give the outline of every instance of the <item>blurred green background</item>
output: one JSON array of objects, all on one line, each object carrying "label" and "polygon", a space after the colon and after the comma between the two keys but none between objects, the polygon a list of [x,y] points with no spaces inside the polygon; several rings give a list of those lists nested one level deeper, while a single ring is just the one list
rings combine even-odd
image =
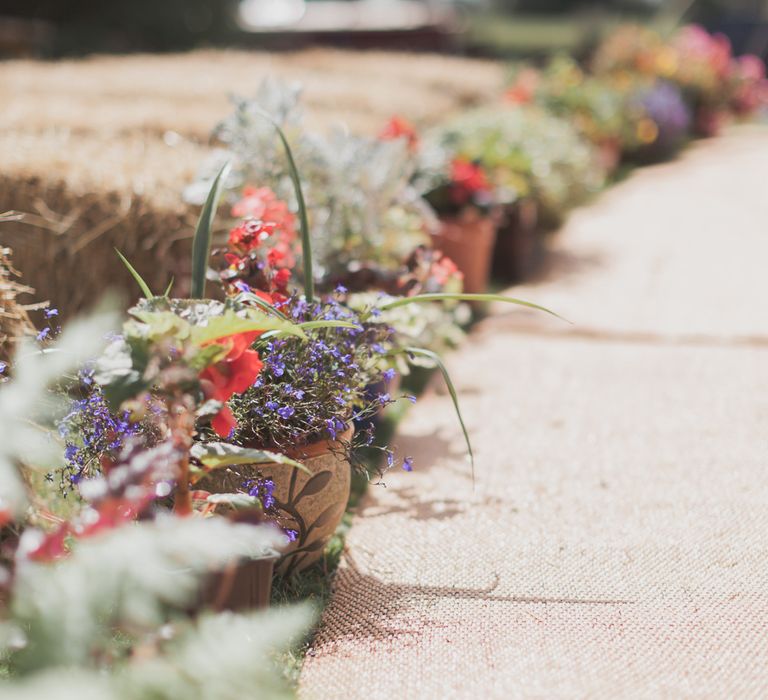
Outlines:
[{"label": "blurred green background", "polygon": [[765,56],[768,39],[768,1],[755,0],[543,0],[0,0],[0,56],[30,55],[48,57],[89,54],[94,52],[175,51],[205,46],[291,49],[320,44],[341,46],[427,50],[508,57],[544,55],[560,49],[580,53],[618,22],[639,21],[671,25],[681,21],[696,21],[730,36],[738,52],[749,51]]}]

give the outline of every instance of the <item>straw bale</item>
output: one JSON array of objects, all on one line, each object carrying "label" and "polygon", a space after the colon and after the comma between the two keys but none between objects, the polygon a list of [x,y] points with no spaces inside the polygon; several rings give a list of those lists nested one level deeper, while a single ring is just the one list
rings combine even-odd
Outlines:
[{"label": "straw bale", "polygon": [[257,52],[202,51],[185,54],[154,56],[101,57],[60,62],[10,61],[0,67],[0,91],[7,103],[0,115],[0,129],[48,129],[52,124],[78,131],[120,132],[137,130],[159,134],[171,129],[185,136],[206,140],[213,124],[228,113],[227,97],[231,94],[252,95],[264,77],[274,75],[304,84],[311,125],[319,129],[341,121],[357,132],[375,133],[392,114],[398,113],[423,123],[433,122],[466,105],[497,96],[504,75],[501,65],[490,62],[435,55],[377,52],[352,52],[314,49],[291,54],[272,54]]},{"label": "straw bale", "polygon": [[157,56],[98,57],[57,62],[10,61],[0,65],[0,146],[3,156],[0,166],[0,210],[15,209],[29,214],[24,221],[0,229],[0,243],[14,247],[16,264],[39,293],[59,307],[64,318],[92,304],[111,286],[135,297],[135,284],[115,257],[115,246],[128,256],[153,289],[161,289],[174,274],[181,294],[185,288],[194,211],[181,203],[181,193],[208,152],[205,145],[212,127],[230,112],[229,94],[252,95],[264,77],[271,74],[305,84],[309,128],[320,130],[343,121],[353,131],[374,133],[396,112],[423,124],[434,122],[446,113],[498,93],[503,70],[493,63],[439,56],[309,49],[295,54],[213,51]]},{"label": "straw bale", "polygon": [[21,303],[20,296],[32,294],[33,290],[19,282],[20,273],[13,267],[11,260],[12,251],[7,248],[0,248],[0,361],[8,361],[12,356],[15,343],[21,338],[34,333],[34,328],[27,313],[29,306]]}]

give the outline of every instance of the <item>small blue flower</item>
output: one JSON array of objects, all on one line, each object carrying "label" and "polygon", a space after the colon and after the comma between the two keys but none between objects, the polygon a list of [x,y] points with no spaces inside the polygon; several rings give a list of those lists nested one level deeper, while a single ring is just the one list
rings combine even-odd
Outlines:
[{"label": "small blue flower", "polygon": [[55,316],[58,316],[59,312],[56,308],[49,308],[44,311],[44,315],[46,319],[48,319]]},{"label": "small blue flower", "polygon": [[410,473],[413,469],[413,458],[411,457],[406,457],[403,462],[402,469]]},{"label": "small blue flower", "polygon": [[276,401],[272,400],[270,400],[265,403],[265,407],[269,410],[273,411],[277,409],[279,405]]},{"label": "small blue flower", "polygon": [[239,290],[240,292],[247,293],[251,292],[251,288],[248,284],[241,280],[237,280],[233,286]]},{"label": "small blue flower", "polygon": [[38,342],[42,342],[43,341],[50,336],[51,329],[49,327],[45,327],[38,333],[36,337]]},{"label": "small blue flower", "polygon": [[389,382],[393,380],[396,375],[396,371],[394,369],[390,368],[383,372],[383,377],[386,382]]},{"label": "small blue flower", "polygon": [[335,289],[336,294],[345,294],[349,291],[348,290],[344,285],[340,284],[338,284]]},{"label": "small blue flower", "polygon": [[280,417],[287,420],[293,416],[295,412],[294,408],[290,406],[284,406],[279,408],[277,412]]},{"label": "small blue flower", "polygon": [[290,529],[285,529],[284,532],[285,534],[288,538],[289,542],[293,542],[297,540],[298,532],[294,530]]},{"label": "small blue flower", "polygon": [[0,374],[4,374],[6,372],[8,365],[6,362],[0,361]]}]

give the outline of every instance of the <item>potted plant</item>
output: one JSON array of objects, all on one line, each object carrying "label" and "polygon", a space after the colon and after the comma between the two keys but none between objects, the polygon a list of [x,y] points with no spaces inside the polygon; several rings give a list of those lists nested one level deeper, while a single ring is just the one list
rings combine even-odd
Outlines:
[{"label": "potted plant", "polygon": [[[212,443],[201,446],[195,438],[205,425],[211,435],[227,436],[238,426],[227,401],[256,382],[265,365],[252,345],[257,337],[267,332],[275,343],[285,334],[305,341],[306,335],[300,324],[228,298],[225,302],[204,299],[206,270],[219,178],[210,193],[199,222],[193,245],[192,299],[174,299],[169,296],[170,286],[164,295],[154,295],[125,259],[146,297],[130,311],[121,333],[80,377],[82,394],[58,428],[66,440],[66,463],[61,482],[82,489],[94,490],[94,483],[115,484],[133,494],[136,478],[144,485],[154,486],[158,475],[151,470],[114,481],[126,451],[168,445],[174,452],[174,469],[164,478],[173,487],[159,486],[156,495],[171,498],[174,511],[183,517],[196,513],[204,517],[225,511],[236,519],[260,522],[261,500],[234,493],[205,494],[193,487],[215,469],[244,460],[278,464],[285,469],[305,470],[302,464],[284,455],[266,451],[244,450]],[[213,575],[217,583],[203,598],[232,609],[268,601],[269,586],[265,586],[278,553],[273,550],[244,561],[230,571]],[[155,498],[141,501],[125,511],[129,517],[137,517],[156,502]]]},{"label": "potted plant", "polygon": [[[4,672],[0,688],[5,697],[51,697],[60,694],[62,674],[66,675],[66,692],[103,698],[156,697],[216,697],[225,686],[237,695],[255,691],[266,697],[284,697],[284,690],[269,657],[306,629],[308,613],[295,609],[243,615],[199,610],[190,615],[202,583],[209,573],[275,549],[281,538],[270,528],[230,522],[223,518],[178,517],[152,506],[175,482],[180,464],[188,455],[166,434],[152,446],[131,441],[111,461],[109,473],[81,479],[81,499],[62,499],[44,476],[60,464],[61,446],[55,435],[66,404],[60,393],[83,366],[102,351],[104,335],[115,328],[116,316],[102,313],[71,323],[50,347],[40,348],[25,340],[13,358],[13,377],[0,385],[0,419],[5,431],[0,446],[1,533],[3,578],[0,588],[4,622],[15,634],[2,642]],[[210,658],[217,653],[223,662],[196,667],[189,658]]]},{"label": "potted plant", "polygon": [[540,230],[557,227],[570,208],[601,187],[604,181],[604,171],[600,168],[594,149],[570,124],[535,106],[507,104],[495,109],[476,109],[447,122],[431,136],[432,140],[464,163],[471,163],[482,169],[495,203],[506,211],[506,225],[500,232],[496,252],[500,260],[499,268],[507,278],[518,278],[531,270],[541,249],[541,238],[535,234]]}]

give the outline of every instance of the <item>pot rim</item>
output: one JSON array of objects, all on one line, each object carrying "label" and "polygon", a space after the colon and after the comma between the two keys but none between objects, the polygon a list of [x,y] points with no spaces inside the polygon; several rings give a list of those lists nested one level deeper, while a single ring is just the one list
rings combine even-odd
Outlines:
[{"label": "pot rim", "polygon": [[346,424],[346,429],[336,439],[326,438],[307,443],[303,445],[285,448],[284,449],[271,447],[269,448],[259,445],[248,445],[248,447],[273,451],[279,451],[286,456],[293,459],[300,460],[307,459],[331,452],[337,449],[344,449],[344,443],[349,443],[354,433],[354,426],[351,422]]}]

